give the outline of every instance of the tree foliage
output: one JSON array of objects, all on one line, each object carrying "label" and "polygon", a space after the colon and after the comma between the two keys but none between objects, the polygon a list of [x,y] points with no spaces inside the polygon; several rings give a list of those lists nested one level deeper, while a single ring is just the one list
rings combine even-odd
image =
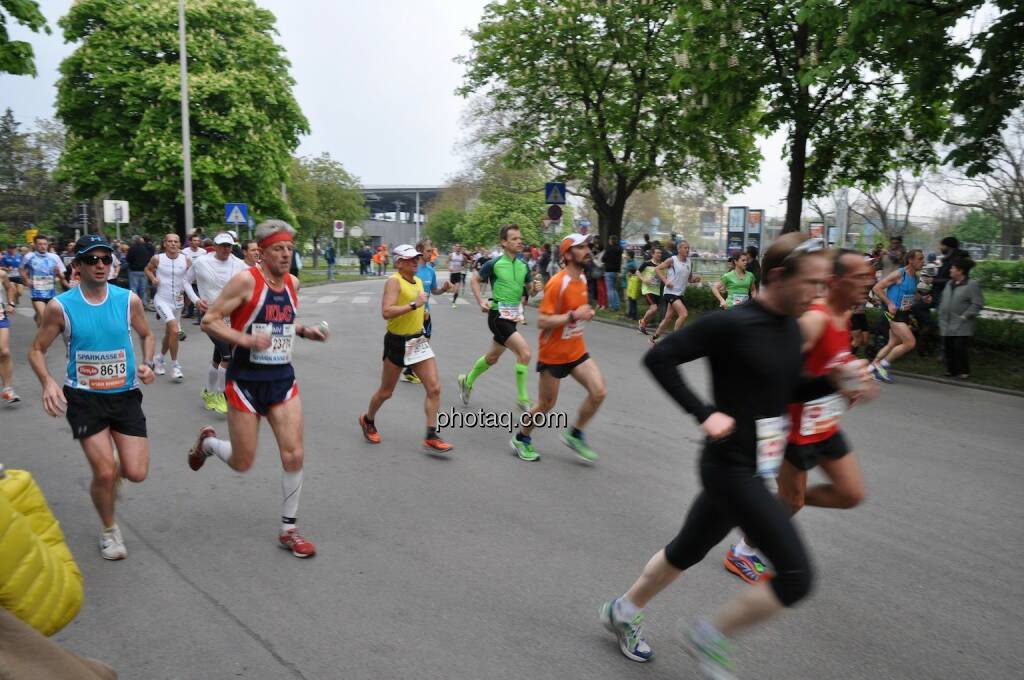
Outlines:
[{"label": "tree foliage", "polygon": [[333,221],[344,220],[347,225],[354,225],[364,220],[368,214],[358,178],[347,172],[341,164],[325,152],[318,157],[294,158],[291,169],[289,192],[289,202],[295,213],[300,236],[317,242],[333,233]]},{"label": "tree foliage", "polygon": [[24,41],[11,41],[6,26],[8,19],[7,14],[16,22],[37,33],[42,30],[49,34],[50,30],[36,0],[0,0],[0,73],[9,73],[15,75],[37,75],[34,62],[34,53],[30,44]]},{"label": "tree foliage", "polygon": [[[132,201],[132,219],[152,228],[183,223],[183,169],[181,135],[177,1],[153,0],[143,3],[112,3],[105,0],[78,0],[60,22],[66,40],[80,45],[62,64],[56,111],[68,129],[67,145],[61,163],[61,176],[72,182],[79,197],[107,196]],[[289,177],[291,154],[308,125],[291,93],[293,83],[282,48],[275,42],[275,17],[251,0],[190,0],[187,4],[187,25],[192,165],[196,225],[222,222],[225,202],[249,202],[253,215],[294,218],[281,195],[281,184]]]},{"label": "tree foliage", "polygon": [[[461,94],[484,94],[477,112],[481,140],[502,149],[511,163],[522,168],[542,164],[558,179],[580,181],[598,216],[601,236],[620,235],[625,204],[635,191],[654,188],[661,182],[685,185],[695,178],[736,187],[755,174],[758,157],[753,143],[752,124],[757,97],[739,96],[733,88],[708,89],[704,69],[688,68],[677,59],[689,40],[685,13],[701,11],[701,4],[692,0],[623,0],[616,2],[594,2],[587,0],[512,0],[488,3],[478,28],[470,32],[472,52],[459,60],[467,68]],[[714,84],[731,83],[726,61]]]},{"label": "tree foliage", "polygon": [[34,227],[50,234],[73,218],[74,206],[70,186],[55,179],[54,172],[64,143],[64,132],[59,123],[51,120],[36,120],[36,130],[24,133],[10,108],[0,118],[0,225],[6,226],[6,232],[19,234],[26,229]]},{"label": "tree foliage", "polygon": [[442,207],[430,212],[426,226],[426,234],[437,246],[447,246],[457,241],[456,232],[464,220],[465,212],[453,207]]},{"label": "tree foliage", "polygon": [[998,220],[991,214],[979,210],[975,210],[966,214],[958,224],[954,226],[951,233],[964,243],[992,244],[999,242],[1001,234],[1001,228]]}]

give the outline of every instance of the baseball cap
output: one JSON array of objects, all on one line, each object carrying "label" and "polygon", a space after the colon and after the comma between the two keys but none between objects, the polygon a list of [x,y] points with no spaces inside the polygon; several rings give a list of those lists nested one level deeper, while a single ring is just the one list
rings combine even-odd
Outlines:
[{"label": "baseball cap", "polygon": [[215,245],[230,244],[234,244],[235,241],[231,234],[227,232],[221,232],[216,235],[213,240]]},{"label": "baseball cap", "polygon": [[559,250],[561,255],[563,256],[573,247],[587,243],[591,239],[591,235],[584,235],[577,233],[572,233],[563,238],[560,244]]},{"label": "baseball cap", "polygon": [[94,249],[99,248],[109,249],[112,253],[114,249],[105,237],[99,234],[87,234],[78,239],[75,245],[75,252],[76,256],[82,255]]},{"label": "baseball cap", "polygon": [[392,254],[395,259],[412,259],[420,257],[421,255],[413,246],[406,244],[402,244],[393,249]]}]

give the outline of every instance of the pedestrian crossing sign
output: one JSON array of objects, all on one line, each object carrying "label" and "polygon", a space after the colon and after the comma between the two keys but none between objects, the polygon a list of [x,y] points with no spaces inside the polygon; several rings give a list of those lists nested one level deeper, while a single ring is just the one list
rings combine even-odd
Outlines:
[{"label": "pedestrian crossing sign", "polygon": [[565,204],[565,183],[554,182],[550,182],[545,184],[545,203],[550,204]]},{"label": "pedestrian crossing sign", "polygon": [[225,223],[229,224],[238,225],[248,224],[249,219],[248,212],[248,205],[243,203],[227,203],[225,206]]}]

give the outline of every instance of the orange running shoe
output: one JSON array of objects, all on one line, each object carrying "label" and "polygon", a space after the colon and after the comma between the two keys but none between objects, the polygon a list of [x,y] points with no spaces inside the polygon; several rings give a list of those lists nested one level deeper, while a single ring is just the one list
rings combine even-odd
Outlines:
[{"label": "orange running shoe", "polygon": [[367,419],[365,414],[359,415],[359,423],[365,439],[372,444],[380,444],[381,438],[374,424]]},{"label": "orange running shoe", "polygon": [[446,442],[436,435],[428,438],[423,441],[423,446],[426,451],[433,453],[448,453],[452,451],[454,447],[450,443]]},{"label": "orange running shoe", "polygon": [[216,434],[214,429],[210,426],[205,426],[200,429],[198,437],[195,445],[188,453],[188,463],[190,468],[194,471],[198,471],[204,464],[209,455],[203,451],[203,443],[205,439]]},{"label": "orange running shoe", "polygon": [[770,580],[772,576],[767,567],[757,555],[746,556],[738,553],[734,544],[726,554],[723,563],[726,570],[735,575],[748,584],[754,584]]},{"label": "orange running shoe", "polygon": [[282,549],[290,550],[295,557],[302,558],[310,557],[316,555],[316,549],[314,544],[306,539],[298,532],[296,528],[293,528],[279,535],[279,544]]}]

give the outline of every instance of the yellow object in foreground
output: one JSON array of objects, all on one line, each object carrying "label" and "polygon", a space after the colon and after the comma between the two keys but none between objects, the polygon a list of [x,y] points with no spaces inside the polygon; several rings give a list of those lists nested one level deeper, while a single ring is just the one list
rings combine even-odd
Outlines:
[{"label": "yellow object in foreground", "polygon": [[83,578],[65,541],[58,522],[50,510],[43,494],[29,472],[20,470],[7,470],[4,478],[0,479],[0,605],[44,635],[53,635],[74,619],[83,602]]}]

